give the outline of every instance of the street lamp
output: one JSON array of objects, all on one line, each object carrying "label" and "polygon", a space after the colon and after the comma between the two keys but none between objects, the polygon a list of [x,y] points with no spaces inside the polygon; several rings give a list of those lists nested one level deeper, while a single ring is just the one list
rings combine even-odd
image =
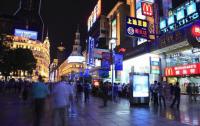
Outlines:
[{"label": "street lamp", "polygon": [[116,38],[111,38],[109,42],[111,55],[111,72],[112,76],[111,76],[112,90],[112,102],[114,99],[114,59],[113,52],[114,54],[114,49],[116,46]]}]

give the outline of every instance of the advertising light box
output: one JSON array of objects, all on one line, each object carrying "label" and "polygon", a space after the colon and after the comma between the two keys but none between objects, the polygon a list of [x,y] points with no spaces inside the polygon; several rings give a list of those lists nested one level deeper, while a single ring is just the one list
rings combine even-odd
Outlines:
[{"label": "advertising light box", "polygon": [[34,31],[25,30],[19,29],[15,29],[14,35],[16,36],[23,37],[31,39],[37,40],[38,32]]},{"label": "advertising light box", "polygon": [[190,15],[197,11],[196,7],[196,3],[193,3],[188,5],[186,11],[187,9],[187,15]]},{"label": "advertising light box", "polygon": [[178,21],[184,18],[185,16],[184,9],[182,9],[177,12],[177,17],[176,17]]},{"label": "advertising light box", "polygon": [[133,80],[133,97],[149,97],[149,79],[148,75],[133,74],[132,76]]},{"label": "advertising light box", "polygon": [[166,28],[166,20],[162,20],[160,23],[160,29]]},{"label": "advertising light box", "polygon": [[174,19],[174,15],[173,15],[169,17],[168,20],[168,25],[174,24],[175,20]]}]

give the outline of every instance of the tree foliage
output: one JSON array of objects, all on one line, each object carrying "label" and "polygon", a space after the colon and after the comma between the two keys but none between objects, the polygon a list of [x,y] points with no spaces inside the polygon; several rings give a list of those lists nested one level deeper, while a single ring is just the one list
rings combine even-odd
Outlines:
[{"label": "tree foliage", "polygon": [[2,46],[0,57],[0,71],[4,77],[9,76],[11,72],[15,72],[20,70],[21,71],[27,71],[30,75],[36,67],[36,60],[33,55],[31,50],[27,49],[19,48],[13,50],[11,49],[4,49],[6,48]]}]

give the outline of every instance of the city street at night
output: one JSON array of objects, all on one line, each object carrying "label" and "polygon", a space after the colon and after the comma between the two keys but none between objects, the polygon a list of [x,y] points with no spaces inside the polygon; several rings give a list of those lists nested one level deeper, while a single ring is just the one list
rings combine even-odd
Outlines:
[{"label": "city street at night", "polygon": [[[100,107],[102,103],[101,99],[96,97],[92,97],[88,103],[81,101],[74,106],[73,111],[70,111],[68,116],[66,117],[68,121],[68,126],[186,126],[190,125],[192,126],[196,126],[200,125],[200,114],[199,101],[196,103],[189,103],[185,101],[187,101],[186,96],[182,96],[180,110],[172,109],[168,107],[165,109],[160,107],[156,108],[152,106],[150,107],[134,107],[130,108],[128,100],[124,99],[120,99],[118,103],[109,102],[108,107],[102,108]],[[0,122],[1,126],[32,126],[31,121],[32,123],[31,116],[31,103],[25,103],[24,105],[16,95],[9,96],[5,96],[1,95],[0,108],[1,113],[0,114]],[[45,118],[42,122],[43,126],[52,126],[52,111],[50,106],[49,108],[45,110]]]},{"label": "city street at night", "polygon": [[200,0],[56,0],[0,0],[0,116],[0,126],[200,126]]}]

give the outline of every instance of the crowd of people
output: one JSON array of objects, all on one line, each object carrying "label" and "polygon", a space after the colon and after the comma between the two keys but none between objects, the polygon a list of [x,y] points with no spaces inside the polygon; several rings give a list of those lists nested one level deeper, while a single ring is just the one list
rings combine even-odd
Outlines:
[{"label": "crowd of people", "polygon": [[[108,100],[112,100],[118,103],[119,97],[129,98],[131,90],[130,89],[130,84],[124,84],[114,83],[114,87],[110,82],[106,82],[100,81],[98,86],[90,83],[92,82],[85,80],[84,82],[80,82],[66,81],[66,77],[61,77],[61,81],[54,83],[44,83],[44,82],[41,76],[39,76],[38,81],[34,83],[22,80],[22,79],[17,80],[11,79],[8,82],[0,81],[0,92],[3,92],[5,94],[17,94],[22,100],[25,104],[28,99],[32,101],[34,121],[34,126],[40,126],[44,114],[45,104],[46,99],[51,98],[53,108],[53,120],[54,126],[65,125],[66,123],[65,117],[70,107],[79,102],[83,102],[88,103],[90,99],[90,93],[94,95],[102,98],[102,104],[98,107],[106,107]],[[175,104],[178,109],[180,105],[181,90],[178,82],[174,85],[164,82],[160,82],[154,81],[154,84],[151,84],[149,89],[150,93],[150,100],[155,106],[166,107],[166,102],[170,103],[170,107],[173,108]],[[199,92],[199,87],[194,84],[189,83],[186,90],[190,101],[197,101],[197,95]]]},{"label": "crowd of people", "polygon": [[[179,83],[180,82],[176,82],[176,84],[174,85],[170,83],[169,85],[167,82],[160,82],[154,81],[154,84],[151,84],[150,87],[150,98],[154,105],[158,106],[158,105],[166,107],[166,101],[171,102],[171,103],[170,107],[173,108],[175,103],[177,103],[177,108],[178,110],[180,105],[181,89]],[[199,93],[199,87],[194,85],[193,83],[193,87],[191,83],[189,83],[187,87],[187,92],[189,99],[189,101],[197,101],[197,97]]]}]

